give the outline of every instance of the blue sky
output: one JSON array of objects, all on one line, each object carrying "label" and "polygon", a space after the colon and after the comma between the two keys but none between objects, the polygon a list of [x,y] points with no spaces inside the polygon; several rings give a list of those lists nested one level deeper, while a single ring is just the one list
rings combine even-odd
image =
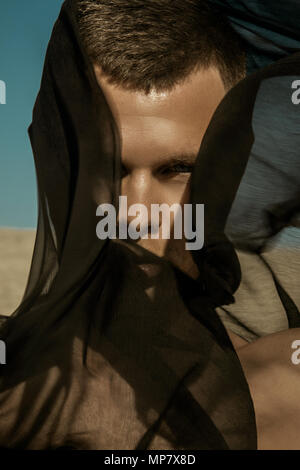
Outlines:
[{"label": "blue sky", "polygon": [[6,104],[0,104],[0,226],[19,227],[35,227],[37,220],[37,201],[34,163],[27,131],[31,121],[33,107],[39,88],[47,44],[49,40],[53,26],[63,2],[62,0],[9,0],[9,2],[1,2],[0,17],[0,79],[6,83]]}]

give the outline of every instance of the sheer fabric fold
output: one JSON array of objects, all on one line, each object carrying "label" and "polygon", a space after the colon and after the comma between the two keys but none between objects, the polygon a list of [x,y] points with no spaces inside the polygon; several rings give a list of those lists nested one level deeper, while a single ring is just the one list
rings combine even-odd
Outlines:
[{"label": "sheer fabric fold", "polygon": [[[254,410],[246,379],[227,333],[215,309],[232,302],[241,277],[240,267],[233,243],[241,234],[225,227],[241,186],[256,137],[251,119],[261,84],[273,77],[281,78],[299,73],[300,55],[296,55],[248,78],[232,90],[218,107],[202,142],[191,183],[191,203],[205,203],[205,244],[203,249],[193,253],[200,272],[199,279],[193,280],[166,261],[131,243],[118,240],[100,241],[96,236],[96,207],[106,201],[117,206],[120,189],[120,146],[117,126],[96,79],[78,32],[76,1],[66,0],[55,25],[48,49],[40,91],[35,105],[30,133],[36,168],[39,197],[39,220],[34,254],[27,288],[21,305],[1,327],[1,337],[7,344],[7,365],[1,369],[0,390],[0,443],[1,447],[38,449],[70,447],[87,449],[256,449],[256,431]],[[290,317],[290,326],[298,326],[298,316]]]}]

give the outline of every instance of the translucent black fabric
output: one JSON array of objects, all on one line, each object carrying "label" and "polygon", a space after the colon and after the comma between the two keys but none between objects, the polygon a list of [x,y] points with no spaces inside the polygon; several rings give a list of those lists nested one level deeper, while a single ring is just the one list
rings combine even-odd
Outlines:
[{"label": "translucent black fabric", "polygon": [[[233,295],[239,284],[241,273],[233,245],[224,233],[229,214],[245,171],[255,138],[252,117],[258,91],[264,80],[274,77],[294,76],[300,71],[300,56],[296,55],[245,80],[228,94],[217,109],[203,140],[191,182],[191,203],[205,203],[205,248],[193,253],[200,272],[199,279],[193,280],[164,260],[129,242],[114,240],[101,242],[96,236],[96,207],[103,202],[117,203],[120,190],[120,149],[118,131],[80,39],[77,26],[76,1],[66,0],[49,44],[41,87],[34,110],[30,134],[36,166],[39,196],[39,217],[36,243],[28,285],[21,305],[11,317],[3,323],[0,334],[7,347],[7,365],[0,369],[0,447],[42,449],[69,447],[86,449],[255,449],[257,444],[254,410],[247,383],[235,351],[214,308],[234,301]],[[299,326],[298,316],[290,318],[290,326]]]},{"label": "translucent black fabric", "polygon": [[[299,81],[299,68],[295,63],[294,72],[286,66],[282,66],[282,75],[277,75],[275,71],[259,83],[252,114],[253,141],[247,166],[226,225],[225,232],[237,248],[242,267],[242,281],[236,296],[237,304],[217,310],[226,326],[249,341],[286,329],[288,325],[287,317],[298,319],[300,306],[299,284],[300,274],[300,239],[299,182],[300,178],[299,143],[299,107],[291,98],[296,89],[291,86]],[[292,57],[293,53],[300,51],[300,3],[296,0],[279,1],[267,0],[210,0],[211,4],[220,9],[220,14],[225,14],[233,27],[243,40],[247,58],[247,71],[248,75],[283,58]]]},{"label": "translucent black fabric", "polygon": [[[293,238],[284,240],[284,234],[282,243],[294,250],[299,250],[300,190],[300,163],[299,156],[300,134],[299,106],[293,102],[292,97],[295,90],[292,85],[300,77],[300,53],[296,53],[248,77],[227,94],[217,110],[203,140],[196,168],[193,176],[194,182],[192,186],[195,195],[193,200],[203,200],[206,205],[206,238],[212,240],[213,236],[208,232],[215,231],[217,239],[221,224],[225,224],[225,232],[236,248],[252,253],[264,254],[269,248],[270,243],[287,227],[292,229],[298,235]],[[276,274],[271,271],[280,297],[288,317],[290,327],[299,326],[299,310],[293,301],[278,282]],[[229,193],[231,187],[233,203],[228,216],[228,201],[223,195]],[[242,177],[236,192],[237,174]],[[282,266],[283,271],[288,275],[288,266]],[[296,274],[300,280],[299,266]]]}]

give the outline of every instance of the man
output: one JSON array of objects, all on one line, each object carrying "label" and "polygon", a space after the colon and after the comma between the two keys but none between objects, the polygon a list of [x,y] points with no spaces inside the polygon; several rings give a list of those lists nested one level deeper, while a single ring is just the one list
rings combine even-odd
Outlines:
[{"label": "man", "polygon": [[[128,197],[128,204],[139,203],[146,205],[149,214],[151,204],[189,203],[189,179],[204,135],[213,113],[224,96],[235,85],[246,76],[246,43],[241,42],[235,32],[204,3],[196,1],[164,3],[154,1],[141,5],[140,1],[127,3],[82,1],[80,5],[79,26],[88,53],[93,63],[96,76],[113,112],[121,134],[123,174],[122,183],[122,194]],[[237,335],[238,344],[287,328],[286,315],[276,290],[271,272],[253,251],[239,253],[243,274],[243,282],[237,294],[237,304],[217,311],[228,329]],[[160,231],[160,240],[138,240],[140,245],[160,256],[164,256],[196,279],[198,272],[189,251],[184,249],[184,240],[162,240]],[[242,196],[237,199],[237,216],[228,228],[231,232],[242,224]],[[292,275],[285,270],[288,281],[281,275],[281,281],[288,291],[294,283]],[[249,180],[248,197],[251,201],[255,199],[255,181]],[[255,296],[249,292],[248,284],[255,290]],[[298,300],[297,289],[293,288],[292,293]],[[261,277],[261,284],[257,284],[257,276]],[[149,232],[151,219],[143,222],[149,225]],[[249,229],[245,236],[250,238]]]},{"label": "man", "polygon": [[[212,27],[220,34],[222,24],[208,14],[203,14],[203,5],[198,2],[175,2],[161,18],[165,28],[156,30],[158,26],[156,19],[161,13],[161,2],[151,2],[140,8],[139,2],[131,2],[130,11],[127,3],[95,2],[83,1],[82,8],[81,30],[88,52],[93,60],[96,77],[113,111],[121,133],[123,174],[122,185],[122,194],[128,196],[129,203],[142,203],[150,210],[150,204],[172,203],[187,203],[189,199],[188,182],[204,134],[216,108],[229,89],[245,76],[245,59],[241,46],[231,30],[224,31],[224,41],[212,44],[211,37]],[[230,337],[237,348],[243,347],[239,354],[247,374],[256,408],[260,448],[298,447],[297,429],[286,423],[286,418],[274,417],[274,410],[285,407],[284,416],[289,416],[290,412],[296,413],[295,403],[290,407],[283,398],[288,394],[293,368],[289,359],[289,348],[298,333],[289,333],[289,340],[285,335],[269,337],[267,342],[247,347],[250,333],[242,330],[238,324],[243,308],[249,317],[253,316],[257,332],[263,327],[274,332],[285,328],[285,315],[274,298],[275,287],[270,273],[263,264],[258,262],[254,254],[241,253],[240,258],[245,271],[246,285],[250,281],[255,291],[243,301],[243,285],[234,309],[236,322],[224,315],[224,310],[219,311],[225,323],[240,335],[244,333],[247,341],[229,330]],[[141,245],[160,256],[164,256],[196,279],[198,272],[189,252],[185,251],[182,242],[149,239],[138,241]],[[262,397],[270,387],[273,380],[286,384],[277,389],[277,395],[268,393],[265,401]],[[287,428],[288,439],[283,441],[279,431],[283,426]],[[263,301],[272,316],[268,315],[258,303]],[[280,346],[283,352],[278,358],[273,350]],[[257,286],[257,275],[262,279],[262,286]],[[272,372],[266,372],[271,361],[273,361]],[[223,62],[215,62],[218,52]],[[259,293],[264,285],[265,298]],[[115,45],[112,49],[105,46],[110,43]],[[135,61],[138,56],[138,67]]]},{"label": "man", "polygon": [[[231,344],[214,310],[220,293],[232,294],[230,279],[237,273],[233,255],[226,244],[220,244],[228,261],[224,271],[213,264],[215,251],[210,250],[203,274],[185,251],[172,240],[140,240],[137,246],[118,243],[95,243],[95,204],[114,199],[119,162],[114,158],[118,144],[110,110],[119,129],[123,170],[121,192],[133,203],[139,202],[148,207],[152,202],[183,203],[189,199],[189,177],[202,139],[214,111],[228,90],[245,75],[245,60],[239,42],[232,30],[200,1],[166,1],[147,2],[79,1],[79,25],[84,46],[78,40],[72,0],[66,2],[50,43],[41,90],[35,109],[31,137],[36,159],[40,194],[40,223],[32,271],[23,304],[4,330],[8,360],[1,386],[1,412],[0,443],[6,447],[53,448],[71,445],[81,448],[128,449],[235,449],[256,448],[254,415],[248,388]],[[213,295],[197,280],[199,275],[213,278]],[[216,195],[216,203],[231,198],[231,192],[224,181],[222,194]],[[95,75],[91,74],[85,51],[92,62],[99,88],[95,89]]]},{"label": "man", "polygon": [[[122,195],[127,196],[128,206],[134,203],[144,204],[150,213],[151,204],[189,203],[188,183],[204,133],[216,108],[228,90],[245,76],[245,55],[237,35],[224,20],[215,15],[204,1],[170,2],[153,1],[142,4],[138,1],[129,2],[83,1],[79,2],[80,7],[79,26],[87,51],[93,62],[97,80],[107,99],[120,131],[123,172],[122,185]],[[160,231],[160,240],[146,239],[137,242],[142,246],[160,256],[164,256],[193,277],[197,276],[197,270],[188,251],[184,250],[184,240],[162,240]],[[145,223],[151,225],[151,219]]]}]

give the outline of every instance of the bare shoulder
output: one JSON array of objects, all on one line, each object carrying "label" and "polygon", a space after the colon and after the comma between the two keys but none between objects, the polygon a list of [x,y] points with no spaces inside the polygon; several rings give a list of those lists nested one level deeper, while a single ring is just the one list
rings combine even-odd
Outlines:
[{"label": "bare shoulder", "polygon": [[236,348],[238,355],[248,382],[255,410],[258,433],[258,444],[260,449],[300,449],[300,436],[299,432],[300,412],[300,328],[291,329],[267,336],[246,345]]},{"label": "bare shoulder", "polygon": [[246,367],[256,366],[265,368],[266,366],[270,366],[273,364],[280,365],[296,370],[293,366],[297,365],[295,359],[297,355],[297,350],[299,353],[299,360],[300,358],[300,328],[294,328],[263,337],[253,342],[242,345],[236,349],[241,361],[244,362]]}]

